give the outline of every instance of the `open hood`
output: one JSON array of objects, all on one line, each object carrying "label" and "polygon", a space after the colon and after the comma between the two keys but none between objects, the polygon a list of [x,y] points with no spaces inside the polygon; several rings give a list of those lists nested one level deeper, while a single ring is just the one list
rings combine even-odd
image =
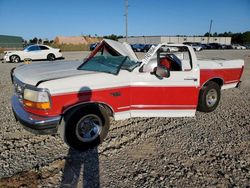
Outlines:
[{"label": "open hood", "polygon": [[121,43],[113,40],[105,39],[93,50],[93,52],[86,58],[88,59],[92,58],[100,49],[104,47],[105,49],[109,49],[110,50],[115,54],[117,54],[123,56],[127,56],[133,61],[139,61],[137,57],[129,44],[125,43]]},{"label": "open hood", "polygon": [[119,53],[124,56],[128,56],[131,60],[136,61],[138,61],[138,59],[134,52],[129,44],[124,42],[125,43],[121,43],[113,40],[105,39],[104,38],[104,42],[115,50]]}]

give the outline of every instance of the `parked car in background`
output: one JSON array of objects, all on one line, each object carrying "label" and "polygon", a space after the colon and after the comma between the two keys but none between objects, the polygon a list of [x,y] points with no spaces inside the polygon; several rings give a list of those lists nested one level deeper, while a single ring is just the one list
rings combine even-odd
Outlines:
[{"label": "parked car in background", "polygon": [[211,47],[211,49],[222,49],[222,45],[218,43],[209,43],[209,44]]},{"label": "parked car in background", "polygon": [[183,42],[183,44],[191,46],[193,43],[191,42]]},{"label": "parked car in background", "polygon": [[144,47],[144,52],[148,52],[148,51],[153,45],[156,46],[158,45],[152,44],[146,44]]},{"label": "parked car in background", "polygon": [[250,49],[250,44],[245,44],[244,47],[245,45],[246,49]]},{"label": "parked car in background", "polygon": [[233,49],[232,45],[230,45],[222,44],[221,47],[222,45],[222,49]]},{"label": "parked car in background", "polygon": [[203,47],[201,43],[188,42],[184,42],[183,44],[188,45],[193,47],[194,51],[199,51],[203,50]]},{"label": "parked car in background", "polygon": [[246,49],[246,47],[238,44],[234,44],[232,45],[233,49]]},{"label": "parked car in background", "polygon": [[191,46],[193,47],[194,51],[199,51],[203,50],[203,47],[201,43],[193,43]]},{"label": "parked car in background", "polygon": [[201,44],[201,45],[203,49],[203,50],[210,49],[211,49],[211,46],[208,44]]},{"label": "parked car in background", "polygon": [[24,50],[14,51],[5,51],[4,54],[4,61],[9,62],[17,63],[22,61],[26,59],[33,60],[39,60],[46,59],[51,61],[56,59],[58,58],[62,58],[62,54],[60,49],[49,47],[51,46],[36,44],[35,45],[31,45],[26,47]]},{"label": "parked car in background", "polygon": [[90,50],[91,51],[92,51],[100,44],[98,43],[94,43],[90,44],[90,48],[89,46]]},{"label": "parked car in background", "polygon": [[136,52],[146,52],[145,45],[146,44],[132,44],[131,46],[133,51]]}]

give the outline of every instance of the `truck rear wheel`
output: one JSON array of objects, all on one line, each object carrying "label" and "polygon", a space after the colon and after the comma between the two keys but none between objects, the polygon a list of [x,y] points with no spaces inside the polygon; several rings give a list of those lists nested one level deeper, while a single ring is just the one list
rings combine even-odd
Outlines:
[{"label": "truck rear wheel", "polygon": [[220,94],[221,89],[219,85],[215,82],[211,81],[207,83],[201,88],[199,95],[199,100],[197,109],[202,112],[211,112],[215,110],[219,103],[220,99],[221,92]]},{"label": "truck rear wheel", "polygon": [[66,123],[65,132],[65,136],[67,144],[71,147],[82,151],[92,148],[100,144],[104,140],[107,135],[110,126],[109,117],[106,111],[102,106],[94,105],[90,105],[82,108],[77,109],[70,117],[67,121]]}]

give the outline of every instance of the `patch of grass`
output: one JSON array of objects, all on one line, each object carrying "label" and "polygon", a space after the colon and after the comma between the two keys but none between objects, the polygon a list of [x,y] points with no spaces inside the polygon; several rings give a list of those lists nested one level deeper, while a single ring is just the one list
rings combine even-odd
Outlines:
[{"label": "patch of grass", "polygon": [[89,45],[87,44],[80,44],[76,45],[70,44],[51,44],[50,46],[54,48],[58,48],[62,50],[63,51],[89,51]]},{"label": "patch of grass", "polygon": [[3,53],[5,51],[12,51],[19,50],[23,50],[23,48],[4,48],[0,47],[0,53]]}]

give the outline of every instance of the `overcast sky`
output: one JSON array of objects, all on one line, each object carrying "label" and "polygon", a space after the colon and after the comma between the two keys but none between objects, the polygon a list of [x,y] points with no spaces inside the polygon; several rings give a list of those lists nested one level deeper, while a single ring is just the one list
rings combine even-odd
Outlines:
[{"label": "overcast sky", "polygon": [[[30,39],[34,37],[43,38],[54,39],[55,36],[62,35],[68,36],[91,35],[97,34],[99,36],[114,34],[119,35],[125,35],[124,0],[31,0],[0,0],[0,34],[21,36],[25,39]],[[211,18],[213,21],[212,32],[223,32],[227,31],[238,32],[250,31],[250,0],[129,0],[128,32],[129,36],[166,35],[202,35],[209,31],[209,25]]]}]

